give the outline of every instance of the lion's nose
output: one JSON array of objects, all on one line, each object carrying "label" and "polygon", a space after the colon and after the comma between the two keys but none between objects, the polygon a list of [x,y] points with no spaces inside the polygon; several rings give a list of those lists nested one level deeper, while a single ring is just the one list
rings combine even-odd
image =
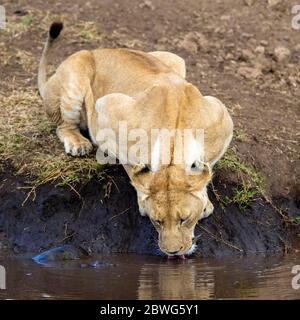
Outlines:
[{"label": "lion's nose", "polygon": [[167,254],[174,255],[181,251],[183,249],[183,245],[179,250],[175,251],[166,251]]},{"label": "lion's nose", "polygon": [[166,252],[169,254],[175,254],[179,252],[179,249],[178,251]]}]

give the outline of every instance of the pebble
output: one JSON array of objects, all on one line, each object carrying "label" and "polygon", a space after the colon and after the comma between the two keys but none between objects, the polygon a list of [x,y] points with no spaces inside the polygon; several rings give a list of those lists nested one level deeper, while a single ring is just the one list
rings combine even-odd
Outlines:
[{"label": "pebble", "polygon": [[258,78],[262,74],[260,69],[251,67],[240,67],[237,72],[238,74],[247,79],[254,79]]},{"label": "pebble", "polygon": [[265,49],[264,46],[260,45],[261,46],[257,46],[254,51],[259,54],[264,54],[265,53]]},{"label": "pebble", "polygon": [[246,61],[251,61],[254,57],[254,55],[251,50],[247,49],[243,49],[241,55],[242,59]]},{"label": "pebble", "polygon": [[186,50],[188,53],[193,54],[197,53],[198,51],[198,47],[196,42],[189,40],[185,39],[181,41],[180,40],[179,47],[180,47]]},{"label": "pebble", "polygon": [[183,48],[190,53],[193,54],[197,53],[199,49],[200,50],[206,52],[208,51],[209,45],[208,41],[206,38],[202,33],[194,31],[195,32],[190,32],[185,35],[182,41],[179,42],[179,47]]},{"label": "pebble", "polygon": [[275,6],[283,1],[281,0],[268,0],[268,4],[270,7]]},{"label": "pebble", "polygon": [[261,39],[260,44],[265,47],[266,46],[268,46],[268,41],[266,40],[262,40]]},{"label": "pebble", "polygon": [[291,54],[291,53],[289,49],[285,47],[281,46],[275,47],[274,54],[276,61],[281,62],[285,61],[286,59],[287,61]]},{"label": "pebble", "polygon": [[78,248],[72,245],[60,245],[62,246],[52,248],[46,251],[45,251],[38,255],[33,257],[32,259],[37,263],[46,265],[50,262],[54,262],[79,259],[83,257],[88,256],[88,253],[82,248]]},{"label": "pebble", "polygon": [[252,6],[253,5],[255,0],[244,0],[244,3],[248,6]]}]

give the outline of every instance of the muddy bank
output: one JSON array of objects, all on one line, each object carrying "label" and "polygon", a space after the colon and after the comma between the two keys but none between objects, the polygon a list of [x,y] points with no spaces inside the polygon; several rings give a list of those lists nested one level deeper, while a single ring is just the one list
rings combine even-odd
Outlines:
[{"label": "muddy bank", "polygon": [[[135,192],[122,168],[114,167],[109,170],[109,174],[113,180],[112,188],[109,194],[105,191],[105,181],[98,181],[94,179],[81,188],[77,188],[79,195],[71,189],[59,188],[50,184],[39,187],[36,192],[36,200],[28,199],[24,205],[22,204],[29,190],[20,188],[24,186],[24,179],[20,177],[13,177],[8,169],[1,176],[2,181],[0,192],[0,232],[2,240],[2,247],[5,245],[16,253],[31,252],[37,252],[64,243],[68,243],[81,246],[92,253],[130,253],[160,255],[157,245],[157,235],[148,218],[141,217],[138,211]],[[287,250],[291,245],[291,229],[284,224],[280,216],[272,207],[257,198],[252,206],[242,211],[234,204],[229,205],[226,209],[222,210],[211,190],[210,197],[215,207],[214,214],[201,222],[196,230],[196,235],[200,234],[196,256],[209,257],[216,257],[256,253],[269,253]],[[233,186],[228,185],[224,187],[217,174],[214,179],[214,187],[223,195],[229,194]]]}]

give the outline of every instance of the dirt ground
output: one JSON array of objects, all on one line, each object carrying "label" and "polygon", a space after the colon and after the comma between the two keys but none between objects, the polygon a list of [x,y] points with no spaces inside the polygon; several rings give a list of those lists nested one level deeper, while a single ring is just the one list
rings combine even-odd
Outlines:
[{"label": "dirt ground", "polygon": [[[186,60],[188,80],[197,86],[204,95],[212,95],[221,99],[229,109],[235,125],[235,132],[232,148],[241,161],[248,164],[264,178],[264,188],[271,199],[294,217],[298,217],[300,208],[299,174],[300,170],[299,152],[300,98],[300,47],[299,40],[300,30],[294,30],[291,25],[292,18],[291,9],[296,1],[240,0],[212,1],[172,0],[139,0],[41,1],[5,1],[1,3],[6,8],[7,26],[4,30],[0,29],[0,100],[1,104],[0,125],[0,154],[2,162],[15,162],[22,163],[21,169],[14,163],[15,170],[5,168],[14,172],[3,172],[2,179],[8,179],[14,186],[20,182],[12,182],[12,176],[19,173],[28,178],[36,170],[43,173],[52,161],[67,161],[63,149],[55,135],[55,131],[47,121],[42,109],[40,99],[37,95],[36,78],[38,64],[49,24],[54,20],[62,20],[65,25],[62,37],[55,48],[50,62],[56,65],[70,54],[80,49],[90,49],[100,47],[124,47],[148,51],[165,50],[177,53]],[[224,185],[232,186],[239,183],[240,175],[222,169],[215,177],[221,195],[228,194],[224,190]],[[67,158],[68,164],[78,166],[78,160]],[[33,150],[30,156],[23,155],[24,150]],[[21,117],[16,116],[17,109],[23,112]],[[229,231],[225,229],[226,238],[230,239]],[[1,197],[7,199],[9,193],[5,192]],[[278,235],[275,247],[281,243]],[[37,156],[45,162],[36,162]],[[42,245],[47,247],[51,241]],[[88,158],[89,164],[94,159]],[[30,162],[38,165],[30,166]],[[90,170],[94,170],[92,163]]]}]

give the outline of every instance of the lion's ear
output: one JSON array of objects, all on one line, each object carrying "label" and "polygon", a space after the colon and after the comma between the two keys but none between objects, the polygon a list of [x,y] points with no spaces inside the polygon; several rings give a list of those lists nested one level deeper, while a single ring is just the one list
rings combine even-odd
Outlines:
[{"label": "lion's ear", "polygon": [[151,183],[153,178],[153,174],[147,165],[141,164],[131,166],[129,165],[124,165],[124,167],[130,179],[132,184],[138,191],[142,192],[145,196],[149,196],[151,191],[150,190]]},{"label": "lion's ear", "polygon": [[192,192],[198,191],[203,189],[208,183],[211,179],[212,178],[212,174],[211,169],[208,163],[197,163],[197,165],[201,166],[202,170],[200,171],[189,175],[188,179],[188,183],[189,191]]}]

